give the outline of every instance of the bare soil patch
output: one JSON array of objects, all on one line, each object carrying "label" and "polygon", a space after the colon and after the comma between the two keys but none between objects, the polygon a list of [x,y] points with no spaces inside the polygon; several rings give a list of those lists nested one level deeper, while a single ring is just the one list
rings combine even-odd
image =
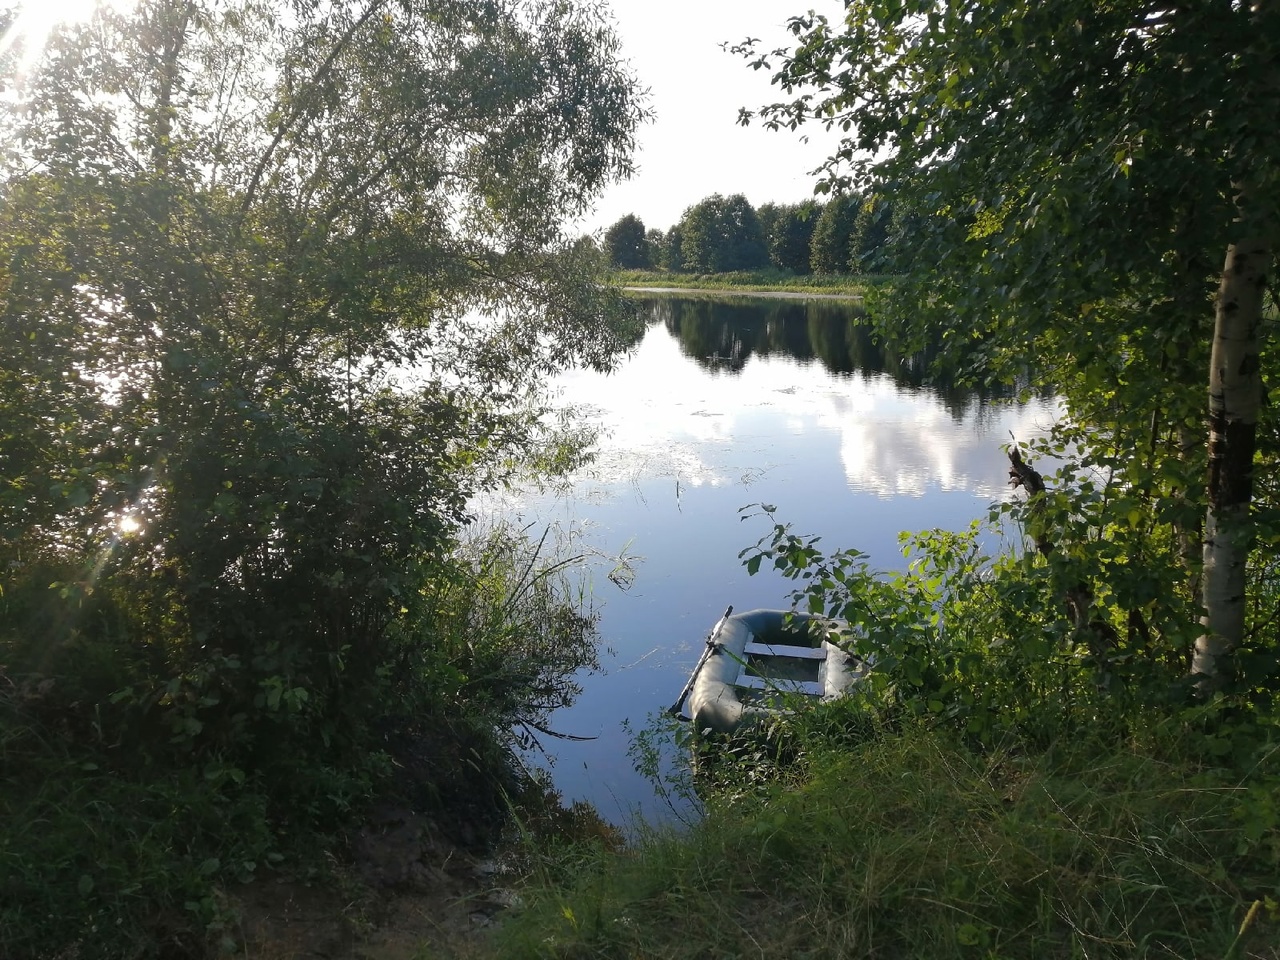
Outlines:
[{"label": "bare soil patch", "polygon": [[498,915],[514,901],[515,893],[503,883],[511,877],[490,856],[449,839],[431,819],[406,808],[390,806],[375,810],[366,824],[348,839],[350,862],[335,869],[335,879],[324,884],[267,878],[227,891],[230,906],[238,916],[238,956],[260,960],[405,960],[482,955],[479,948]]}]

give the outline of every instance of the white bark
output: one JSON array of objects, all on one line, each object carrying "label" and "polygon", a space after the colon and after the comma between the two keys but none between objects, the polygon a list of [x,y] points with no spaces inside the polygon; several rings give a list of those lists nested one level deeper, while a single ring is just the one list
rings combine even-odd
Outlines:
[{"label": "white bark", "polygon": [[1261,400],[1261,380],[1259,362],[1259,335],[1267,273],[1271,263],[1271,252],[1266,241],[1255,237],[1229,246],[1216,305],[1210,376],[1208,509],[1205,526],[1203,585],[1204,633],[1196,642],[1191,672],[1203,676],[1202,688],[1215,686],[1222,680],[1223,660],[1242,641],[1245,622],[1245,574],[1251,532],[1249,518],[1257,415]]}]

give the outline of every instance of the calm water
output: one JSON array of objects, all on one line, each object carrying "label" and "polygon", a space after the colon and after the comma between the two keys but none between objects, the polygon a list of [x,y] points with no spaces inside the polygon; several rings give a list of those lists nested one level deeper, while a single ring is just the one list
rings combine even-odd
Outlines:
[{"label": "calm water", "polygon": [[[654,821],[672,815],[632,767],[624,721],[639,728],[676,698],[701,649],[705,635],[725,608],[786,607],[789,582],[765,572],[749,577],[737,556],[770,529],[767,519],[743,517],[742,508],[765,501],[800,533],[821,535],[826,548],[857,547],[881,570],[903,567],[898,532],[935,527],[962,528],[1006,494],[1007,461],[999,448],[1012,434],[1022,439],[1047,428],[1057,407],[1049,399],[1018,406],[996,396],[920,386],[923,360],[888,357],[851,323],[851,308],[831,301],[725,301],[656,298],[644,301],[651,323],[628,362],[610,376],[575,371],[558,381],[563,402],[583,409],[604,428],[597,459],[564,494],[519,496],[504,506],[527,522],[577,529],[602,557],[593,565],[591,587],[601,613],[604,672],[585,678],[578,703],[552,717],[556,731],[597,738],[588,742],[545,741],[554,761],[554,777],[566,800],[587,799],[607,818],[625,825],[638,814]],[[629,569],[607,558],[630,557]]]}]

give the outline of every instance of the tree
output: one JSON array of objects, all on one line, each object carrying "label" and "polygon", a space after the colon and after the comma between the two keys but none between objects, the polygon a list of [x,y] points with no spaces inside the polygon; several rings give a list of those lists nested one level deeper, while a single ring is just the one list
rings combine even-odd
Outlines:
[{"label": "tree", "polygon": [[666,256],[665,248],[668,242],[668,238],[661,229],[651,228],[646,231],[645,238],[645,245],[649,261],[649,266],[653,268],[662,269],[662,265]]},{"label": "tree", "polygon": [[859,274],[884,272],[882,267],[888,262],[894,216],[893,205],[885,196],[872,194],[865,198],[860,204],[850,237],[850,258],[848,266],[849,273]]},{"label": "tree", "polygon": [[721,269],[727,271],[759,269],[768,265],[768,254],[763,231],[754,209],[743,194],[734,194],[726,199],[724,211],[724,216],[727,222],[725,233],[727,240]]},{"label": "tree", "polygon": [[716,193],[686,210],[679,222],[683,270],[713,273],[757,269],[768,264],[768,256],[759,222],[752,206],[743,195],[737,194],[726,198]]},{"label": "tree", "polygon": [[768,202],[755,209],[756,216],[767,247],[770,239],[775,232],[782,207],[776,203]]},{"label": "tree", "polygon": [[605,253],[611,265],[624,269],[644,269],[652,265],[644,223],[638,218],[630,213],[621,218],[607,229],[604,236]]},{"label": "tree", "polygon": [[860,206],[860,199],[856,195],[843,194],[832,198],[823,208],[813,228],[810,243],[810,263],[813,273],[830,274],[848,272],[852,239]]},{"label": "tree", "polygon": [[662,251],[662,257],[660,264],[663,269],[672,272],[682,272],[685,268],[683,249],[683,233],[680,224],[676,224],[667,232]]},{"label": "tree", "polygon": [[[777,267],[799,274],[806,274],[811,271],[810,256],[811,240],[822,209],[821,205],[810,200],[800,204],[784,205],[767,205],[761,208],[761,220],[764,227],[770,260]],[[768,207],[772,209],[767,225],[763,212]]]},{"label": "tree", "polygon": [[123,698],[199,755],[292,761],[285,724],[258,738],[243,733],[247,718],[290,721],[316,744],[355,724],[397,650],[429,643],[406,618],[429,570],[449,548],[471,494],[522,459],[553,451],[559,441],[543,423],[536,384],[568,363],[607,364],[622,342],[616,296],[595,283],[596,254],[562,234],[562,220],[584,212],[607,182],[630,174],[634,132],[646,113],[599,6],[530,0],[363,2],[153,0],[59,33],[23,78],[7,77],[0,190],[0,461],[6,466],[0,517],[6,576],[38,576],[37,558],[62,570],[62,615],[32,633],[6,622],[3,639],[34,643],[49,657],[94,633],[73,612],[86,595],[112,599],[119,614],[103,636],[118,664],[152,664]]},{"label": "tree", "polygon": [[770,202],[763,205],[756,209],[756,213],[769,263],[775,266],[777,265],[772,255],[772,249],[773,239],[776,235],[782,219],[785,215],[783,206]]},{"label": "tree", "polygon": [[[1146,511],[1145,538],[1194,538],[1182,500],[1199,499],[1204,521],[1203,630],[1196,644],[1195,672],[1221,682],[1221,662],[1246,637],[1246,567],[1254,528],[1250,513],[1261,384],[1263,294],[1272,265],[1277,224],[1280,135],[1271,119],[1277,88],[1277,10],[1269,4],[1156,4],[1131,0],[1111,4],[954,1],[935,5],[854,5],[838,28],[815,14],[791,20],[796,47],[761,57],[750,41],[737,48],[759,67],[776,67],[775,82],[798,96],[760,111],[770,126],[793,126],[814,120],[849,131],[818,186],[826,191],[856,182],[887,191],[925,225],[913,239],[914,273],[889,306],[897,332],[938,333],[982,340],[990,357],[1036,354],[1064,384],[1075,420],[1091,425],[1091,455],[1125,477]],[[1202,390],[1212,342],[1209,460],[1203,461],[1184,437]],[[1191,498],[1184,483],[1199,472],[1204,497]],[[1133,595],[1134,609],[1155,600]]]}]

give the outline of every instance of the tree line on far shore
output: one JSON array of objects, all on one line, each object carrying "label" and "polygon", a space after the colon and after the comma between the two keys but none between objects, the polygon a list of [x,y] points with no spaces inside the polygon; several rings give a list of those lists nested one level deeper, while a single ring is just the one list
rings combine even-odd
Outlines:
[{"label": "tree line on far shore", "polygon": [[882,195],[851,193],[837,196],[824,203],[813,200],[795,204],[766,203],[755,209],[742,193],[726,197],[716,193],[687,208],[678,222],[667,230],[648,228],[634,213],[623,216],[604,232],[603,249],[611,265],[623,269],[656,269],[670,272],[717,273],[775,268],[798,274],[849,274],[860,275],[895,272],[894,252],[908,227],[891,201]]}]

